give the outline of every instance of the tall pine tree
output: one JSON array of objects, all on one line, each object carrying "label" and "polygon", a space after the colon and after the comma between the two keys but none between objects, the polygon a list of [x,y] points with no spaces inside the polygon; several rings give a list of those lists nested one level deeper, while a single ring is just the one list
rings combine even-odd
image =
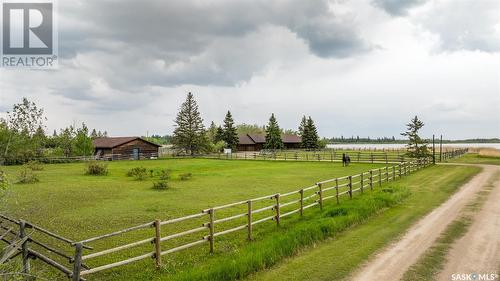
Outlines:
[{"label": "tall pine tree", "polygon": [[305,115],[302,118],[301,122],[298,129],[299,136],[301,137],[301,146],[302,148],[306,148],[306,143],[307,135],[306,131],[307,123],[307,119]]},{"label": "tall pine tree", "polygon": [[237,130],[234,124],[234,121],[230,112],[229,110],[226,115],[224,120],[223,135],[223,139],[225,142],[228,148],[235,149],[236,149],[239,142],[238,133],[237,135]]},{"label": "tall pine tree", "polygon": [[318,149],[319,147],[319,137],[317,131],[317,129],[311,117],[309,116],[307,120],[307,124],[306,129],[307,127],[307,135],[308,133],[307,140],[307,148],[310,149]]},{"label": "tall pine tree", "polygon": [[205,128],[203,124],[203,120],[198,109],[198,105],[194,99],[193,94],[189,92],[185,101],[182,105],[175,121],[175,128],[173,133],[172,142],[175,149],[183,151],[187,154],[194,155],[203,151],[207,146],[208,140],[206,134]]},{"label": "tall pine tree", "polygon": [[283,149],[284,147],[281,136],[281,130],[275,117],[273,112],[269,120],[268,126],[266,128],[266,141],[263,148],[272,150]]},{"label": "tall pine tree", "polygon": [[429,156],[429,154],[426,141],[420,137],[418,133],[420,129],[425,125],[416,115],[407,125],[407,131],[400,134],[403,136],[407,136],[409,140],[407,146],[407,155],[410,157],[420,158]]}]

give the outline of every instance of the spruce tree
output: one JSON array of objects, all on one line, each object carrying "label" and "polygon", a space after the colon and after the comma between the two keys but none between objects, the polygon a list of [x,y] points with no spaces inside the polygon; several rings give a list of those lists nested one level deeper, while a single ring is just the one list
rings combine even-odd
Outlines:
[{"label": "spruce tree", "polygon": [[223,136],[223,140],[224,140],[228,148],[235,149],[236,149],[239,142],[238,133],[237,135],[237,130],[234,124],[234,121],[230,112],[231,111],[228,111],[224,120]]},{"label": "spruce tree", "polygon": [[210,142],[214,143],[218,142],[216,140],[217,133],[217,130],[218,128],[214,122],[215,121],[212,121],[210,126],[208,130],[207,131],[207,136]]},{"label": "spruce tree", "polygon": [[303,116],[300,124],[298,130],[299,135],[301,138],[301,147],[303,148],[307,148],[307,144],[306,146],[307,140],[307,131],[306,133],[307,127],[307,120],[306,116]]},{"label": "spruce tree", "polygon": [[218,126],[216,131],[215,138],[215,143],[222,141],[224,141],[224,131],[222,127],[220,126]]},{"label": "spruce tree", "polygon": [[416,116],[406,125],[408,130],[400,135],[407,136],[409,140],[407,146],[407,154],[409,157],[420,158],[429,156],[429,154],[427,146],[427,142],[419,136],[418,132],[425,124]]},{"label": "spruce tree", "polygon": [[266,128],[266,141],[263,148],[272,150],[283,149],[284,147],[281,136],[281,130],[275,117],[273,112],[269,120],[268,126]]},{"label": "spruce tree", "polygon": [[207,146],[208,139],[207,139],[204,125],[196,101],[195,101],[192,93],[188,93],[186,100],[181,106],[175,122],[175,128],[173,134],[172,143],[175,149],[183,151],[187,154],[194,155],[203,151]]},{"label": "spruce tree", "polygon": [[309,117],[307,120],[307,135],[308,133],[307,140],[307,148],[311,149],[315,149],[319,148],[319,137],[317,131],[317,129],[311,117],[309,115]]}]

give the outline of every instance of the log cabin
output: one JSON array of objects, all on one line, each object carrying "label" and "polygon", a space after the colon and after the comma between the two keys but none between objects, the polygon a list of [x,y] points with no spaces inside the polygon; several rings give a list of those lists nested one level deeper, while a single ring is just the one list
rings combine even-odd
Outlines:
[{"label": "log cabin", "polygon": [[[262,150],[265,143],[265,135],[255,134],[243,134],[239,136],[238,151],[258,151]],[[296,149],[300,148],[301,141],[301,137],[294,135],[284,134],[281,136],[285,149]]]},{"label": "log cabin", "polygon": [[94,150],[94,156],[98,159],[106,159],[110,160],[125,159],[130,159],[135,160],[157,158],[160,145],[150,142],[139,137],[106,137],[104,138],[97,138],[93,140]]}]

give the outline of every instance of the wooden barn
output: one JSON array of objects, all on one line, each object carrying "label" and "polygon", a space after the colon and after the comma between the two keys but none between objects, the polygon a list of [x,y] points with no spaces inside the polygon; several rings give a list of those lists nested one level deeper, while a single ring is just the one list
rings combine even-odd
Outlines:
[{"label": "wooden barn", "polygon": [[157,158],[160,145],[150,142],[139,137],[108,137],[104,138],[98,138],[93,140],[94,150],[94,154],[96,158],[113,160],[118,159],[133,159],[135,160]]},{"label": "wooden barn", "polygon": [[[253,134],[244,134],[239,136],[238,151],[258,151],[262,150],[265,143],[265,135]],[[285,147],[285,149],[296,149],[300,148],[301,141],[301,137],[294,135],[288,135],[286,134],[281,136]]]}]

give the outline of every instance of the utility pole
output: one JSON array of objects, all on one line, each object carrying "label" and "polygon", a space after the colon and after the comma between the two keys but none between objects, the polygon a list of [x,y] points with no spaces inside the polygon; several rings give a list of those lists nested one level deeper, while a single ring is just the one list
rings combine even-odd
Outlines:
[{"label": "utility pole", "polygon": [[443,139],[441,134],[440,139],[440,156],[439,161],[442,162],[442,141]]},{"label": "utility pole", "polygon": [[435,164],[435,136],[433,133],[433,164]]}]

